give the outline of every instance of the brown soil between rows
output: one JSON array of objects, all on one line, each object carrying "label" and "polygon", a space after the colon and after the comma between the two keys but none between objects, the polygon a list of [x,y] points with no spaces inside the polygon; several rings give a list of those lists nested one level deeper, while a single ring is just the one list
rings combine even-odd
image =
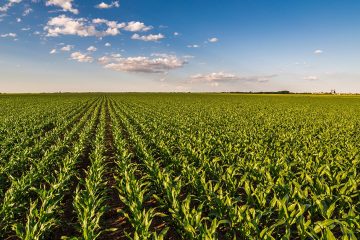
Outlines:
[{"label": "brown soil between rows", "polygon": [[105,179],[107,183],[107,190],[108,188],[107,197],[108,195],[107,202],[108,209],[102,217],[102,224],[105,231],[100,237],[99,239],[128,239],[125,234],[126,232],[130,233],[132,228],[130,224],[126,220],[119,212],[119,210],[124,209],[125,205],[121,202],[117,193],[115,176],[117,167],[116,162],[116,150],[114,144],[114,138],[112,130],[112,125],[113,123],[111,119],[109,109],[109,105],[111,100],[107,99],[107,102],[105,108],[105,117],[106,121],[105,128],[105,145],[106,149],[105,153],[107,168],[105,169],[109,170],[105,173]]}]

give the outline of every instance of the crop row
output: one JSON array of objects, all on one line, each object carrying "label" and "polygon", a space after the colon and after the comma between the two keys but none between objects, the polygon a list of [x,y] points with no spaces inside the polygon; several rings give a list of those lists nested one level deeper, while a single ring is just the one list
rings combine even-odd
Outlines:
[{"label": "crop row", "polygon": [[[28,120],[18,121],[15,128],[2,132],[8,149],[0,153],[3,160],[0,164],[0,238],[42,239],[167,239],[357,239],[360,234],[360,193],[359,188],[360,144],[360,116],[357,110],[360,104],[356,98],[292,96],[225,95],[219,94],[95,94],[72,98],[52,115],[48,112],[51,105],[43,103],[44,114],[37,113],[44,121]],[[20,136],[30,139],[18,141],[14,129],[18,129]],[[28,131],[23,127],[28,122],[34,130]],[[41,132],[47,123],[53,124]],[[10,123],[4,121],[2,127]]]}]

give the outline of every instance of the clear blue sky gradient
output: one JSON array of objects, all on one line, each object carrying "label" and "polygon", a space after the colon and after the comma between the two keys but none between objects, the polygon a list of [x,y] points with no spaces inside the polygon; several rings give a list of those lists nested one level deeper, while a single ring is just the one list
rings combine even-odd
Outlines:
[{"label": "clear blue sky gradient", "polygon": [[[101,2],[111,4],[112,0],[72,0],[73,8],[78,10],[80,14],[74,14],[57,6],[46,6],[47,0],[37,1],[23,0],[19,3],[14,4],[5,11],[0,11],[0,83],[0,92],[42,92],[65,91],[267,91],[288,90],[298,92],[327,92],[334,88],[339,92],[360,92],[360,1],[356,0],[260,0],[184,0],[180,1],[158,0],[120,0],[118,8],[101,9],[94,7]],[[87,21],[97,18],[126,23],[132,21],[138,21],[154,28],[145,32],[130,32],[120,28],[121,35],[100,37],[96,36],[83,37],[72,35],[47,36],[45,27],[50,19],[61,15],[76,19],[82,18]],[[99,63],[98,59],[112,54],[121,54],[121,61],[141,56],[151,60],[172,56],[184,63],[180,66],[155,73],[140,71],[112,70]],[[158,41],[143,41],[131,39],[134,33],[144,36],[161,33],[166,37]],[[70,57],[76,51],[91,57],[92,62],[79,62]],[[64,45],[73,45],[71,51],[60,51]],[[95,46],[98,51],[92,52],[86,51],[89,46]],[[0,0],[0,8],[6,4],[11,0]],[[33,9],[27,16],[23,16],[24,9]],[[212,38],[217,38],[218,42],[208,42]],[[57,53],[50,54],[51,49],[56,49]],[[111,47],[106,47],[104,43],[111,43]],[[16,37],[7,35],[15,32]],[[197,48],[189,47],[198,44]]]}]

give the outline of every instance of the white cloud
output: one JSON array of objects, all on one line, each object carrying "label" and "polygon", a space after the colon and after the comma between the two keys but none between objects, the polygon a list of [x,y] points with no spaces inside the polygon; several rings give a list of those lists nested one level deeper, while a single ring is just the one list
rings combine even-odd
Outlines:
[{"label": "white cloud", "polygon": [[21,31],[28,31],[32,29],[28,27],[26,28],[21,28]]},{"label": "white cloud", "polygon": [[8,0],[7,3],[6,3],[2,6],[0,6],[0,12],[7,12],[12,6],[21,2],[23,1],[21,0]]},{"label": "white cloud", "polygon": [[47,6],[57,6],[62,8],[64,12],[65,11],[68,11],[73,13],[74,14],[78,14],[79,12],[78,10],[73,8],[72,4],[73,0],[47,0],[46,5]]},{"label": "white cloud", "polygon": [[57,50],[55,49],[53,49],[48,53],[53,54],[57,53]]},{"label": "white cloud", "polygon": [[186,47],[191,48],[199,48],[200,46],[196,44],[192,44],[194,45],[189,45]]},{"label": "white cloud", "polygon": [[303,78],[304,80],[313,81],[319,80],[320,79],[316,76],[307,76]]},{"label": "white cloud", "polygon": [[86,25],[86,20],[82,18],[76,19],[71,18],[64,15],[59,15],[61,16],[55,17],[50,19],[44,29],[45,30],[47,31],[47,36],[56,37],[54,36],[65,35],[76,35],[85,37],[88,36],[95,36],[97,33],[95,26],[90,25]]},{"label": "white cloud", "polygon": [[106,65],[111,63],[115,63],[119,62],[123,60],[121,57],[121,54],[112,54],[98,58],[98,63],[100,63],[102,65]]},{"label": "white cloud", "polygon": [[24,15],[24,17],[28,15],[32,12],[33,12],[33,9],[29,8],[28,8],[26,9],[25,9],[22,15],[23,17]]},{"label": "white cloud", "polygon": [[87,48],[87,51],[93,52],[97,51],[97,48],[93,46],[91,46]]},{"label": "white cloud", "polygon": [[186,59],[192,59],[196,57],[192,55],[191,55],[184,55],[183,58]]},{"label": "white cloud", "polygon": [[98,62],[104,66],[104,68],[110,69],[115,71],[126,72],[130,72],[153,73],[164,73],[170,70],[179,68],[183,67],[187,62],[173,55],[167,55],[148,57],[141,56],[135,57],[129,57],[125,58],[120,55],[114,55],[112,56],[105,56],[98,59]]},{"label": "white cloud", "polygon": [[100,18],[96,18],[92,20],[92,23],[97,24],[104,24],[108,26],[109,27],[113,28],[117,28],[119,29],[124,27],[127,25],[124,23],[119,23],[115,21],[111,21],[104,19]]},{"label": "white cloud", "polygon": [[92,20],[92,23],[97,24],[102,24],[102,23],[106,24],[108,21],[108,20],[100,18],[96,18]]},{"label": "white cloud", "polygon": [[[115,21],[110,21],[103,19],[93,19],[91,22],[84,18],[71,18],[64,15],[59,15],[61,16],[55,17],[50,19],[44,29],[47,31],[47,36],[55,37],[61,35],[77,35],[83,37],[94,36],[99,37],[110,36],[108,35],[114,36],[120,34],[119,29],[125,26],[124,22],[119,24]],[[107,26],[103,29],[103,25]]]},{"label": "white cloud", "polygon": [[[110,36],[115,36],[120,34],[120,29],[133,32],[140,31],[147,31],[152,28],[140,22],[119,23],[115,21],[111,21],[104,19],[98,18],[91,20],[84,18],[74,18],[68,17],[64,15],[59,15],[61,16],[54,17],[49,20],[47,24],[44,28],[47,32],[47,36],[55,37],[61,35],[76,35],[84,37],[93,36],[99,37]],[[159,34],[158,35],[154,35],[139,37],[144,39],[144,41],[155,41],[151,38],[156,38],[160,39],[163,38],[163,35]]]},{"label": "white cloud", "polygon": [[115,1],[110,4],[104,3],[106,2],[102,2],[94,7],[97,7],[95,8],[103,9],[116,8],[120,7],[119,1]]},{"label": "white cloud", "polygon": [[115,36],[121,33],[120,32],[117,28],[116,28],[109,28],[105,31],[105,35],[108,35]]},{"label": "white cloud", "polygon": [[107,42],[107,44],[106,42],[104,46],[107,47],[111,47],[111,44]]},{"label": "white cloud", "polygon": [[71,55],[71,59],[74,60],[75,60],[79,62],[84,62],[89,63],[93,62],[93,58],[87,54],[84,54],[80,52],[73,52]]},{"label": "white cloud", "polygon": [[219,39],[215,37],[213,38],[211,38],[207,40],[211,43],[215,43],[219,41]]},{"label": "white cloud", "polygon": [[74,46],[72,45],[67,45],[63,47],[59,50],[64,51],[71,51],[72,50]]},{"label": "white cloud", "polygon": [[215,73],[205,74],[200,74],[192,75],[191,78],[192,82],[211,82],[228,81],[233,81],[240,80],[240,77],[230,73],[220,72],[213,72]]},{"label": "white cloud", "polygon": [[0,37],[5,38],[9,37],[12,38],[16,38],[17,36],[17,34],[15,33],[8,33],[0,35]]},{"label": "white cloud", "polygon": [[130,38],[135,40],[150,41],[158,41],[164,38],[166,37],[162,34],[157,34],[155,35],[153,34],[140,36],[139,34],[135,34]]},{"label": "white cloud", "polygon": [[152,53],[151,56],[154,57],[159,57],[166,58],[172,56],[172,55],[165,53]]},{"label": "white cloud", "polygon": [[98,63],[102,64],[100,65],[105,65],[111,62],[112,60],[112,58],[107,56],[103,56],[103,57],[98,58]]},{"label": "white cloud", "polygon": [[315,54],[322,54],[323,52],[323,50],[317,49],[319,50],[315,50],[314,53]]},{"label": "white cloud", "polygon": [[18,23],[22,21],[22,19],[20,18],[16,18],[16,20]]},{"label": "white cloud", "polygon": [[174,36],[179,36],[179,33],[178,32],[174,32]]},{"label": "white cloud", "polygon": [[114,36],[120,34],[119,28],[120,29],[126,26],[126,24],[124,23],[119,23],[115,21],[111,21],[104,19],[97,18],[92,20],[92,23],[98,25],[104,24],[108,27],[107,28],[102,34],[104,36],[110,35]]},{"label": "white cloud", "polygon": [[125,25],[124,30],[132,32],[145,31],[151,30],[154,27],[150,26],[146,26],[144,23],[140,22],[132,21],[130,22],[128,22],[126,26]]},{"label": "white cloud", "polygon": [[251,76],[243,77],[235,75],[236,74],[221,72],[213,72],[215,73],[203,74],[199,74],[193,75],[189,78],[191,78],[190,83],[207,83],[213,86],[217,86],[222,82],[232,82],[239,81],[258,82],[265,82],[270,81],[268,80],[275,77],[278,75],[258,76]]}]

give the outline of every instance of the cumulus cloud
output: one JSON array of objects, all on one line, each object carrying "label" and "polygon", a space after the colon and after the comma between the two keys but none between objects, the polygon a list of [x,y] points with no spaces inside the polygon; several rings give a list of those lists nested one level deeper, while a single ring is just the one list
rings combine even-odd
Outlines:
[{"label": "cumulus cloud", "polygon": [[141,56],[135,57],[121,57],[121,55],[104,56],[98,59],[98,62],[104,66],[104,68],[122,72],[127,72],[150,73],[164,73],[170,70],[179,68],[183,67],[187,62],[173,55],[163,55],[159,56],[159,55],[148,57]]},{"label": "cumulus cloud", "polygon": [[117,29],[125,27],[127,25],[124,23],[119,23],[115,21],[111,21],[104,19],[100,18],[96,18],[92,20],[92,23],[97,24],[104,24],[108,26],[108,27],[115,28],[119,28]]},{"label": "cumulus cloud", "polygon": [[320,79],[316,76],[307,76],[303,78],[304,80],[313,81],[319,80]]},{"label": "cumulus cloud", "polygon": [[106,65],[112,63],[116,63],[122,61],[123,59],[120,54],[112,54],[108,55],[98,58],[98,63],[100,63],[102,65]]},{"label": "cumulus cloud", "polygon": [[48,53],[53,54],[57,53],[57,50],[55,49],[53,49]]},{"label": "cumulus cloud", "polygon": [[10,38],[16,38],[17,36],[17,34],[15,33],[8,33],[0,35],[0,37],[5,38],[9,37]]},{"label": "cumulus cloud", "polygon": [[159,33],[159,34],[154,35],[154,34],[140,36],[139,34],[135,34],[130,38],[135,40],[150,41],[158,41],[166,37],[164,35]]},{"label": "cumulus cloud", "polygon": [[[54,37],[61,35],[77,35],[83,37],[94,36],[98,37],[109,36],[114,36],[120,34],[119,29],[125,26],[124,22],[119,24],[115,21],[110,21],[103,19],[94,19],[90,21],[84,18],[74,18],[68,17],[64,15],[59,15],[61,16],[55,17],[50,19],[44,29],[47,31],[47,36]],[[103,27],[105,24],[105,30]]]},{"label": "cumulus cloud", "polygon": [[199,48],[200,46],[196,44],[192,44],[194,45],[187,45],[188,48]]},{"label": "cumulus cloud", "polygon": [[215,73],[203,74],[199,74],[193,75],[189,78],[191,78],[190,83],[208,83],[212,85],[212,86],[216,86],[220,84],[218,83],[225,82],[246,81],[251,82],[266,82],[270,80],[270,79],[275,77],[278,75],[257,76],[238,76],[234,74],[230,73],[220,72],[213,72]]},{"label": "cumulus cloud", "polygon": [[111,47],[111,44],[107,42],[107,44],[106,42],[104,46],[107,47]]},{"label": "cumulus cloud", "polygon": [[179,36],[179,33],[178,32],[174,32],[174,36]]},{"label": "cumulus cloud", "polygon": [[32,12],[33,12],[33,9],[31,8],[26,8],[23,13],[22,16],[24,16],[24,17],[28,15]]},{"label": "cumulus cloud", "polygon": [[55,6],[59,7],[63,9],[63,11],[68,11],[74,14],[78,14],[79,12],[78,10],[73,8],[72,4],[73,0],[47,0],[46,5],[47,6]]},{"label": "cumulus cloud", "polygon": [[87,48],[87,51],[93,52],[97,51],[97,48],[93,46],[91,46]]},{"label": "cumulus cloud", "polygon": [[67,45],[63,47],[59,50],[64,51],[71,51],[72,50],[74,46],[72,45]]},{"label": "cumulus cloud", "polygon": [[23,1],[21,0],[9,0],[2,6],[0,6],[0,12],[7,12],[10,8],[16,4],[17,4]]},{"label": "cumulus cloud", "polygon": [[105,24],[107,27],[107,29],[102,33],[104,36],[109,35],[115,36],[116,35],[120,34],[120,33],[119,29],[123,28],[127,25],[124,23],[119,23],[115,21],[111,21],[104,19],[97,18],[92,20],[92,23],[98,25]]},{"label": "cumulus cloud", "polygon": [[146,26],[144,23],[140,22],[133,21],[129,22],[128,22],[124,28],[124,30],[132,32],[137,32],[141,31],[143,32],[151,30],[154,27],[150,26]]},{"label": "cumulus cloud", "polygon": [[109,63],[113,60],[111,58],[107,56],[102,56],[104,57],[101,57],[97,59],[98,63],[101,63],[99,64],[104,65]]},{"label": "cumulus cloud", "polygon": [[[119,23],[115,21],[110,21],[105,19],[99,18],[94,19],[90,20],[85,18],[74,18],[68,17],[64,15],[59,15],[61,16],[54,17],[49,20],[44,28],[45,31],[47,31],[47,36],[54,37],[61,35],[77,35],[83,37],[94,36],[98,37],[111,36],[115,36],[120,34],[120,29],[133,32],[140,31],[149,31],[152,27],[147,26],[143,23],[139,22]],[[148,37],[148,39],[146,35],[143,40],[150,39],[156,37],[160,38],[164,36],[159,34]]]},{"label": "cumulus cloud", "polygon": [[151,56],[154,57],[159,57],[166,58],[172,56],[173,56],[173,55],[165,53],[152,53]]},{"label": "cumulus cloud", "polygon": [[192,75],[191,78],[192,82],[215,82],[222,81],[220,82],[231,81],[235,81],[240,80],[240,77],[239,77],[234,74],[222,72],[213,72],[215,73],[204,74],[200,74]]},{"label": "cumulus cloud", "polygon": [[105,3],[106,2],[102,2],[94,7],[97,7],[95,8],[103,9],[116,8],[120,7],[119,1],[115,1],[109,4]]},{"label": "cumulus cloud", "polygon": [[79,61],[77,62],[89,63],[93,62],[93,58],[87,54],[84,54],[80,52],[73,52],[71,55],[71,59],[74,60]]},{"label": "cumulus cloud", "polygon": [[219,39],[215,37],[214,37],[207,40],[211,43],[215,43],[219,41]]},{"label": "cumulus cloud", "polygon": [[318,49],[314,51],[314,54],[322,54],[323,52],[323,50]]},{"label": "cumulus cloud", "polygon": [[89,36],[95,36],[97,32],[95,28],[95,26],[86,24],[86,20],[83,18],[75,19],[68,17],[64,15],[59,15],[61,16],[51,18],[48,22],[44,29],[45,30],[47,31],[47,36],[55,37],[61,35],[76,35],[84,37]]}]

